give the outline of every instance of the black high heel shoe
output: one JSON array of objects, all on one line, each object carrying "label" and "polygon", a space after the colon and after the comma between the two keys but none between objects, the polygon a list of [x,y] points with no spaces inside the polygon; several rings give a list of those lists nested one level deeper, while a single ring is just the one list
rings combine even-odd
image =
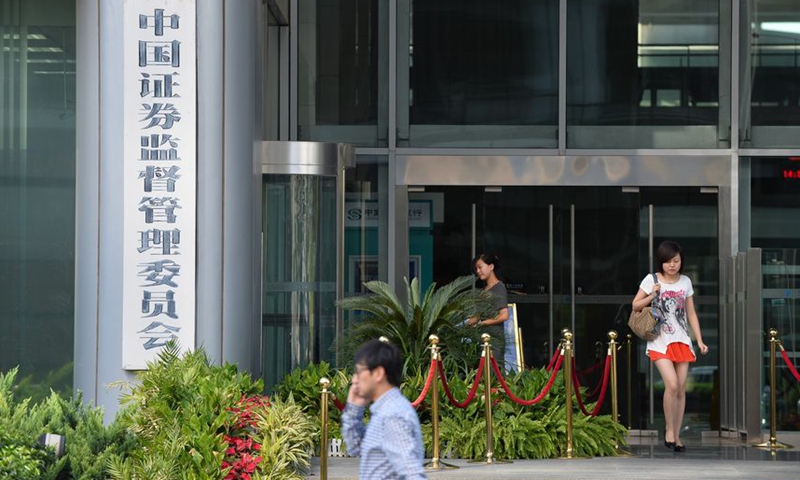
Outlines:
[{"label": "black high heel shoe", "polygon": [[664,445],[669,449],[673,449],[673,451],[676,447],[676,443],[674,442],[670,442],[666,440],[665,439]]},{"label": "black high heel shoe", "polygon": [[686,451],[686,447],[683,445],[679,445],[675,444],[673,448],[673,451],[677,453],[681,453]]}]

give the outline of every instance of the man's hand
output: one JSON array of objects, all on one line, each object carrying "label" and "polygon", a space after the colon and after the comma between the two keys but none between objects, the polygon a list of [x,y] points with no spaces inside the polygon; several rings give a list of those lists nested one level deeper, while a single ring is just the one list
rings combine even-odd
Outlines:
[{"label": "man's hand", "polygon": [[347,403],[351,403],[358,406],[365,407],[368,405],[368,401],[362,397],[358,395],[358,387],[356,384],[352,384],[349,390],[347,399]]}]

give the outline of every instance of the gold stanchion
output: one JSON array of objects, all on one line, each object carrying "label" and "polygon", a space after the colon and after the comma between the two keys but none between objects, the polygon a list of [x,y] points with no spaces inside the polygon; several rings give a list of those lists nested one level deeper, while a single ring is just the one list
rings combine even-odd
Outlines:
[{"label": "gold stanchion", "polygon": [[327,378],[322,377],[319,382],[322,387],[321,396],[321,426],[320,455],[320,480],[327,480],[327,469],[328,451],[329,447],[328,442],[328,399],[330,382]]},{"label": "gold stanchion", "polygon": [[627,340],[626,343],[627,357],[626,374],[627,408],[627,426],[628,430],[632,430],[632,418],[633,414],[632,403],[632,389],[631,385],[632,377],[632,334],[628,333],[626,336]]},{"label": "gold stanchion", "polygon": [[572,361],[572,343],[573,335],[567,328],[563,330],[564,367],[563,374],[565,387],[566,405],[565,403],[566,413],[566,428],[567,442],[565,455],[560,458],[569,459],[574,458],[573,439],[573,419],[572,396],[573,392],[572,387],[572,370],[573,366]]},{"label": "gold stanchion", "polygon": [[513,463],[506,460],[499,460],[494,458],[493,445],[493,423],[492,408],[491,385],[491,373],[493,369],[491,363],[492,355],[490,342],[491,336],[485,333],[480,336],[484,346],[482,355],[484,359],[484,395],[485,407],[487,446],[486,454],[484,460],[472,460],[468,463],[483,463],[487,464],[500,463]]},{"label": "gold stanchion", "polygon": [[769,330],[770,342],[770,370],[769,374],[770,378],[770,436],[768,441],[763,443],[753,445],[754,447],[774,449],[793,448],[791,445],[781,443],[777,441],[776,433],[777,423],[777,404],[776,406],[777,384],[776,347],[779,341],[777,338],[779,332],[773,328]]},{"label": "gold stanchion", "polygon": [[[617,344],[616,340],[618,336],[617,332],[613,330],[608,332],[609,344],[609,350],[611,357],[611,379],[612,407],[612,417],[615,422],[619,423],[618,403],[617,366]],[[615,443],[616,452],[618,456],[626,456],[633,457],[635,455],[620,448],[619,444]]]},{"label": "gold stanchion", "polygon": [[[423,465],[429,469],[457,469],[457,466],[445,463],[440,460],[439,414],[438,407],[439,396],[438,391],[439,378],[434,378],[431,385],[432,393],[432,444],[433,452],[431,461]],[[431,354],[431,360],[436,363],[440,358],[440,354],[438,344],[440,339],[435,335],[430,335],[429,338]]]}]

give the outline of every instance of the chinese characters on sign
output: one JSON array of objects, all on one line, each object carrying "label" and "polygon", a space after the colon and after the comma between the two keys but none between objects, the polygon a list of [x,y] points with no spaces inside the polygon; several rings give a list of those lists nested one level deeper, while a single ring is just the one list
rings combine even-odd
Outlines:
[{"label": "chinese characters on sign", "polygon": [[170,339],[177,339],[183,349],[193,349],[195,338],[196,163],[196,33],[195,2],[190,0],[124,1],[124,80],[121,88],[124,99],[124,210],[123,319],[123,369],[132,370],[144,369]]}]

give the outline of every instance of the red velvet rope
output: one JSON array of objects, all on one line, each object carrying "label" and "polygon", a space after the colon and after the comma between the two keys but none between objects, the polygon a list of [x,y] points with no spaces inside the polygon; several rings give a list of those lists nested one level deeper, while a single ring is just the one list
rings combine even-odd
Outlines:
[{"label": "red velvet rope", "polygon": [[583,403],[580,393],[580,381],[579,383],[577,372],[573,370],[572,378],[578,405],[583,413],[588,416],[597,416],[603,403],[607,388],[610,371],[611,359],[610,353],[606,358],[606,359],[600,396],[592,412],[591,413],[587,411]]},{"label": "red velvet rope", "polygon": [[603,365],[603,361],[601,360],[599,361],[593,365],[583,370],[577,371],[578,376],[585,376],[591,373],[596,370],[602,365]]},{"label": "red velvet rope", "polygon": [[554,382],[563,360],[563,356],[559,355],[556,364],[552,373],[550,379],[541,393],[533,399],[528,401],[520,399],[511,392],[494,358],[491,359],[494,372],[504,390],[510,399],[516,403],[525,406],[531,406],[542,400],[547,394],[551,388]]},{"label": "red velvet rope", "polygon": [[551,371],[556,361],[560,356],[561,354],[561,349],[559,344],[559,348],[557,348],[547,367],[546,366],[546,371],[549,372]]},{"label": "red velvet rope", "polygon": [[446,378],[445,373],[440,360],[439,361],[439,372],[443,387],[445,393],[452,405],[458,408],[466,408],[471,403],[475,396],[478,386],[480,382],[485,364],[485,358],[482,356],[480,361],[473,385],[471,388],[467,397],[462,403],[455,400],[449,388]]},{"label": "red velvet rope", "polygon": [[413,407],[416,408],[420,405],[426,396],[430,387],[435,374],[436,365],[437,365],[436,361],[432,359],[431,362],[426,382],[424,387],[420,395],[412,404]]},{"label": "red velvet rope", "polygon": [[[605,363],[601,360],[586,369],[577,371],[578,378],[584,377],[596,370]],[[598,382],[592,390],[588,392],[584,398],[588,399],[596,397],[601,390],[602,382]]]},{"label": "red velvet rope", "polygon": [[790,360],[787,353],[786,352],[782,347],[781,349],[781,354],[785,362],[796,379],[800,382],[800,375]]},{"label": "red velvet rope", "polygon": [[345,405],[341,403],[336,396],[332,393],[330,393],[330,395],[334,404],[339,411],[343,411],[345,407]]}]

